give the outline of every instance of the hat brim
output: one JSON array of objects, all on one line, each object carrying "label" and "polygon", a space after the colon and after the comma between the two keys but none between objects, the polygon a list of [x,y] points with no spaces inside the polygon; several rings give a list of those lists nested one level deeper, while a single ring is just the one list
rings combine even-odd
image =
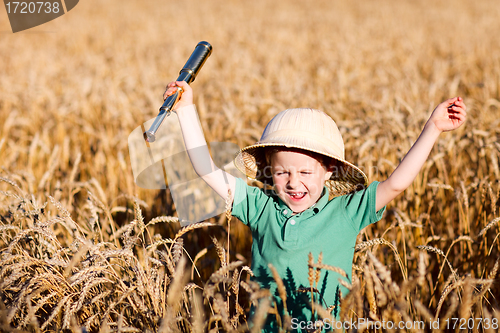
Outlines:
[{"label": "hat brim", "polygon": [[279,147],[300,149],[329,157],[338,162],[332,171],[332,175],[325,185],[329,188],[330,192],[335,195],[341,195],[357,191],[365,188],[368,184],[367,176],[356,166],[334,155],[302,146],[298,145],[279,143],[258,143],[244,148],[239,151],[234,160],[235,167],[242,172],[248,177],[268,184],[272,184],[272,176],[270,168],[266,160],[265,151],[265,147]]}]

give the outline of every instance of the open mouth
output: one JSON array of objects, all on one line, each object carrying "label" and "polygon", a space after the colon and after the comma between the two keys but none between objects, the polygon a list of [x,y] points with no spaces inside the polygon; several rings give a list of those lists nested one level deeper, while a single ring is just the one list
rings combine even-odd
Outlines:
[{"label": "open mouth", "polygon": [[287,193],[292,200],[296,200],[297,201],[302,199],[306,196],[307,192],[287,192]]}]

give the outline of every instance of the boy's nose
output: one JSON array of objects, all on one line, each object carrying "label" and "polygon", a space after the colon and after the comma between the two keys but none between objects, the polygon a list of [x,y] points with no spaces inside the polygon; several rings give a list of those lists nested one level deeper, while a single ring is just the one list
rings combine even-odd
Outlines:
[{"label": "boy's nose", "polygon": [[298,179],[297,175],[293,173],[290,173],[290,177],[289,175],[287,186],[290,188],[294,188],[297,187],[299,182]]}]

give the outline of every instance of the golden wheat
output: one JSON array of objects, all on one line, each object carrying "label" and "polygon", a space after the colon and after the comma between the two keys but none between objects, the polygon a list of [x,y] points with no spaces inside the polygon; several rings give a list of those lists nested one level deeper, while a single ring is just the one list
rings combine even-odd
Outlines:
[{"label": "golden wheat", "polygon": [[[0,330],[25,332],[63,331],[116,332],[184,332],[259,331],[270,313],[285,331],[291,327],[287,312],[279,313],[270,294],[251,280],[251,242],[247,226],[232,220],[227,199],[224,215],[181,228],[170,190],[143,190],[135,184],[126,141],[131,131],[156,115],[165,84],[174,78],[195,44],[205,38],[215,49],[193,85],[195,101],[208,142],[232,142],[241,147],[256,142],[269,119],[284,108],[313,107],[324,110],[335,119],[343,136],[348,160],[360,166],[371,180],[384,180],[394,169],[416,139],[434,105],[451,96],[462,95],[468,106],[468,122],[459,130],[441,135],[424,167],[411,187],[389,205],[384,219],[359,234],[352,272],[341,272],[326,264],[304,261],[304,269],[310,269],[311,289],[317,289],[321,270],[332,270],[350,278],[350,293],[342,296],[341,319],[402,320],[442,320],[461,317],[499,319],[497,295],[500,248],[499,208],[500,188],[500,119],[500,41],[493,32],[500,29],[498,4],[494,0],[443,2],[412,1],[344,2],[318,1],[250,2],[220,1],[171,3],[109,0],[98,5],[82,1],[70,13],[30,31],[10,35],[6,15],[0,23],[4,32],[1,39],[0,123]],[[320,317],[332,319],[332,310],[314,302],[310,305]],[[257,306],[250,326],[250,306]],[[359,331],[374,331],[366,325]],[[492,332],[492,327],[474,330]]]}]

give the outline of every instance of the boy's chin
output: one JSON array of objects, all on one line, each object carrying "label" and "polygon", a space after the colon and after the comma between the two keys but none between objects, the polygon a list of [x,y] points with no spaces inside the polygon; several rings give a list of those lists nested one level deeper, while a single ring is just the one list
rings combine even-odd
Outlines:
[{"label": "boy's chin", "polygon": [[308,200],[307,200],[303,202],[296,202],[288,200],[286,202],[288,207],[295,213],[300,213],[306,210],[310,207],[311,207],[313,203],[312,204],[309,197]]}]

